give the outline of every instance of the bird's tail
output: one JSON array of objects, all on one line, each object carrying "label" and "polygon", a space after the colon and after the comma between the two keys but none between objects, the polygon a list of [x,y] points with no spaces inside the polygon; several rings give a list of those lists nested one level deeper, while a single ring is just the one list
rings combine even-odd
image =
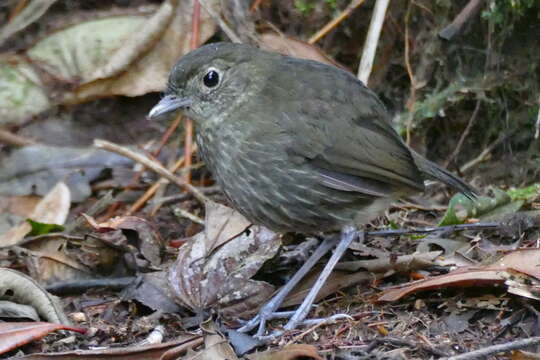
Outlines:
[{"label": "bird's tail", "polygon": [[423,173],[429,178],[440,181],[449,186],[462,193],[473,201],[478,195],[478,192],[471,186],[459,178],[448,171],[444,169],[438,165],[428,160],[422,156],[413,151],[412,152],[413,157],[416,164],[421,171]]}]

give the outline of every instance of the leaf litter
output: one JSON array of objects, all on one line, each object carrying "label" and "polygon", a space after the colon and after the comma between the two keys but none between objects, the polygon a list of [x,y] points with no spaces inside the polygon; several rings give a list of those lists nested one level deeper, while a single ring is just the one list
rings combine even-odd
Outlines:
[{"label": "leaf litter", "polygon": [[[453,197],[440,224],[469,223],[488,218],[503,222],[505,228],[499,232],[441,234],[374,239],[367,247],[353,249],[334,273],[313,313],[323,317],[345,308],[353,319],[286,335],[273,349],[250,355],[250,358],[287,359],[301,357],[318,359],[323,354],[339,353],[338,348],[366,349],[372,345],[391,353],[391,349],[412,353],[418,358],[482,346],[480,339],[488,337],[509,339],[531,333],[538,290],[535,265],[538,234],[538,184],[522,188],[494,191],[494,197],[482,197],[477,204],[467,204]],[[81,225],[74,234],[32,239],[25,232],[8,246],[1,259],[3,265],[24,267],[45,285],[50,279],[85,280],[65,269],[86,269],[99,276],[136,275],[140,280],[126,289],[121,298],[106,291],[91,288],[79,299],[65,298],[65,307],[82,324],[91,326],[89,338],[78,342],[94,345],[122,344],[123,348],[58,354],[61,358],[124,356],[147,358],[191,358],[234,357],[225,337],[216,330],[201,335],[182,336],[189,315],[201,314],[194,328],[208,315],[217,315],[231,325],[240,317],[248,317],[269,297],[284,279],[273,285],[253,278],[264,262],[273,261],[282,238],[248,223],[231,210],[211,203],[203,210],[188,198],[181,207],[206,215],[204,231],[192,237],[185,237],[196,228],[185,219],[172,219],[166,207],[152,219],[122,216],[123,201],[132,201],[126,191],[122,199],[91,216],[96,226]],[[189,49],[191,18],[190,3],[182,1],[165,1],[158,5],[79,21],[43,35],[34,44],[14,55],[3,56],[0,62],[2,125],[25,126],[30,116],[36,116],[58,104],[71,104],[114,95],[140,96],[163,88],[170,65]],[[70,173],[54,173],[56,159],[25,180],[20,193],[8,179],[4,199],[25,201],[22,194],[46,195],[58,181],[65,181],[72,195],[70,202],[80,203],[70,209],[70,223],[101,193],[90,185],[108,168],[119,168],[120,162],[103,166],[104,153],[95,172],[82,163],[75,166],[86,176],[70,182]],[[349,36],[358,33],[361,21],[345,25],[349,34],[338,29],[315,47],[298,39],[307,38],[292,27],[286,36],[261,31],[262,46],[297,56],[335,64],[335,58],[348,66],[358,53],[358,46]],[[469,83],[449,85],[450,96],[444,94],[444,79],[433,76],[443,92],[429,94],[432,60],[424,61],[415,70],[426,96],[412,107],[424,125],[448,111],[448,104],[462,104],[475,89]],[[130,346],[142,336],[129,324],[150,309],[157,320],[166,323],[165,332],[178,340],[148,347]],[[400,227],[431,225],[443,214],[436,210],[393,211],[373,226]],[[281,20],[304,18],[305,27],[315,29],[326,7],[339,6],[328,1],[311,9],[299,3],[288,12],[280,12]],[[397,283],[416,297],[404,297],[383,306],[374,301],[388,285]],[[396,60],[382,47],[375,80],[396,70]],[[60,263],[59,272],[22,260],[21,241],[30,254]],[[158,239],[166,227],[186,244],[176,254],[165,239]],[[202,11],[201,32],[203,41],[214,34],[217,27],[206,12]],[[3,29],[12,34],[40,16],[37,12],[34,19],[21,17]],[[288,300],[288,305],[298,304],[316,272]],[[290,257],[301,257],[310,250],[294,246],[285,270],[293,266]],[[509,329],[514,309],[526,309],[518,325]],[[285,341],[296,339],[313,344],[282,347]],[[19,169],[14,178],[27,176],[24,162],[15,162]],[[460,289],[467,282],[488,284],[484,288]],[[204,171],[195,178],[202,187],[210,183]],[[276,4],[258,5],[268,19],[273,18],[267,10]],[[431,282],[437,282],[436,289],[420,295]],[[333,38],[350,39],[336,48]],[[422,45],[413,49],[413,56],[421,57]],[[142,181],[134,184],[145,187],[145,172],[141,172]],[[53,349],[64,349],[68,346],[55,342]],[[447,203],[443,193],[432,196]],[[129,265],[125,258],[128,254],[136,260]],[[436,12],[443,18],[449,8]],[[393,12],[393,20],[399,22],[400,14]],[[421,133],[418,121],[412,129]],[[389,27],[387,35],[397,30]],[[91,317],[75,315],[84,312]]]}]

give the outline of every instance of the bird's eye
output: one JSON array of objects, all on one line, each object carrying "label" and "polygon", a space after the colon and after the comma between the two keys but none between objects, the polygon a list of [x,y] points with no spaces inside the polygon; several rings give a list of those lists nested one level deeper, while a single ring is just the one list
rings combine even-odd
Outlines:
[{"label": "bird's eye", "polygon": [[219,73],[215,70],[209,70],[206,74],[203,79],[203,82],[206,87],[210,88],[214,87],[218,85],[220,80]]}]

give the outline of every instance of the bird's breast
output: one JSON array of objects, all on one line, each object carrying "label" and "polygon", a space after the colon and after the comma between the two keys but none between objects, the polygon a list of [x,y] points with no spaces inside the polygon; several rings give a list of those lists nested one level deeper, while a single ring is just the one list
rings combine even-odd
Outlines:
[{"label": "bird's breast", "polygon": [[339,229],[342,225],[353,222],[362,206],[367,206],[372,202],[360,198],[353,193],[329,189],[321,184],[307,166],[291,161],[282,146],[259,138],[255,142],[234,131],[229,132],[200,131],[197,136],[197,142],[204,160],[220,186],[234,207],[253,223],[263,225],[273,230],[283,232],[299,232],[312,233]]}]

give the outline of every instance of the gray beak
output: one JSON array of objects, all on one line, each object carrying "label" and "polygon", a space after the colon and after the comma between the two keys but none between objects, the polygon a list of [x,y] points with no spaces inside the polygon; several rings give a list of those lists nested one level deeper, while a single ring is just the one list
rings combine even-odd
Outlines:
[{"label": "gray beak", "polygon": [[191,99],[187,98],[180,98],[174,95],[167,95],[160,100],[159,103],[154,106],[150,111],[147,117],[149,119],[153,119],[167,113],[175,111],[179,109],[184,108],[188,106],[192,103]]}]

